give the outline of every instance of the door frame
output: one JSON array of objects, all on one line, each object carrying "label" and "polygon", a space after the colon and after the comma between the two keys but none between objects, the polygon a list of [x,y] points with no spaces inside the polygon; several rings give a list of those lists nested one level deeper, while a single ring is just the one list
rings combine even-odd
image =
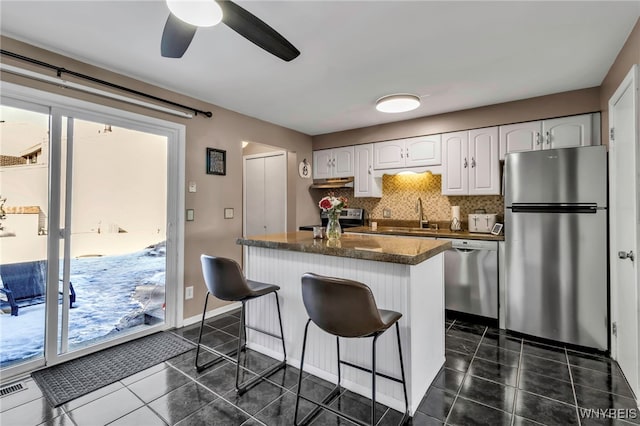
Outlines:
[{"label": "door frame", "polygon": [[[166,304],[164,328],[180,327],[183,323],[183,309],[184,251],[185,151],[186,129],[184,125],[98,104],[93,103],[3,81],[1,99],[9,105],[38,105],[49,109],[51,140],[60,129],[53,116],[65,115],[85,120],[101,122],[106,120],[113,125],[167,137],[167,261],[165,275],[165,298]],[[47,365],[53,365],[141,337],[144,333],[126,335],[65,354],[59,355],[55,354],[58,329],[53,335],[45,332],[45,352],[43,362]],[[47,254],[49,259],[59,259],[61,238],[53,238],[60,235],[59,229],[60,217],[59,207],[52,209],[50,204],[49,209],[49,237]],[[56,159],[60,161],[60,147],[51,142],[50,153],[49,203],[51,203],[51,191],[58,191],[56,204],[60,201],[60,167],[50,167]],[[40,363],[28,362],[3,370],[2,381],[28,372]],[[58,304],[47,304],[45,316],[47,322],[57,324]],[[48,262],[48,276],[57,276],[59,271],[58,262]],[[53,296],[49,300],[57,300],[57,286],[49,286],[48,292]],[[52,182],[58,182],[57,189],[52,186]],[[157,328],[148,333],[158,332]]]},{"label": "door frame", "polygon": [[[609,191],[609,211],[610,221],[609,225],[610,243],[610,286],[611,292],[610,301],[611,323],[618,322],[618,313],[617,298],[619,290],[619,283],[617,277],[617,240],[615,231],[616,227],[616,205],[617,199],[615,191]],[[611,130],[611,106],[624,92],[629,85],[635,88],[634,102],[635,106],[635,127],[634,132],[635,136],[636,156],[635,160],[637,170],[640,170],[640,148],[637,144],[640,140],[640,99],[638,91],[638,65],[634,64],[608,102],[609,110],[609,122],[606,127]],[[615,187],[617,183],[616,173],[615,172],[617,164],[615,155],[609,155],[609,182],[611,187]],[[613,326],[610,330],[611,346],[611,358],[618,359],[618,344],[617,337],[613,332]],[[640,267],[636,266],[636,279],[637,287],[636,292],[637,296],[636,307],[640,309]],[[635,353],[640,357],[640,314],[638,320],[638,346]],[[629,179],[633,179],[636,195],[640,184],[637,174]],[[637,231],[636,236],[636,245],[640,248],[640,236]],[[610,141],[610,146],[615,145],[615,141]],[[640,401],[640,395],[636,395],[637,401]],[[633,378],[637,383],[639,378]],[[640,209],[637,204],[636,208]],[[637,263],[640,259],[636,259]]]}]

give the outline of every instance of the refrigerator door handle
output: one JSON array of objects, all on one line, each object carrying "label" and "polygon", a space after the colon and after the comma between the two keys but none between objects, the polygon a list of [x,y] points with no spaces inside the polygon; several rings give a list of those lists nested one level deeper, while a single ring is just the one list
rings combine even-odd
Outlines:
[{"label": "refrigerator door handle", "polygon": [[514,213],[570,213],[595,214],[598,210],[597,204],[582,204],[578,205],[554,204],[515,204],[511,206],[511,211]]}]

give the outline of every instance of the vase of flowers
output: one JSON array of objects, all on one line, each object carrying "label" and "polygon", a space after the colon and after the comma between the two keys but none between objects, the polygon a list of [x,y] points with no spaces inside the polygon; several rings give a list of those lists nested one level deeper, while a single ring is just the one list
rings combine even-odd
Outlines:
[{"label": "vase of flowers", "polygon": [[334,241],[340,239],[342,233],[339,218],[341,210],[347,207],[347,199],[344,197],[336,197],[331,194],[322,198],[319,203],[319,206],[323,211],[327,213],[328,220],[326,234],[329,241]]}]

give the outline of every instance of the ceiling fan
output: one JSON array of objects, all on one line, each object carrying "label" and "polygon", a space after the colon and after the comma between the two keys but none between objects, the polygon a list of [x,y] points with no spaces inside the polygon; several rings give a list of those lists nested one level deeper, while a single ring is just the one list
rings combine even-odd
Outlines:
[{"label": "ceiling fan", "polygon": [[161,53],[163,57],[174,58],[181,58],[192,41],[198,27],[203,26],[212,26],[222,22],[242,36],[268,52],[288,62],[296,58],[301,52],[280,34],[260,19],[235,3],[227,0],[165,0],[171,12],[164,27],[161,43]]}]

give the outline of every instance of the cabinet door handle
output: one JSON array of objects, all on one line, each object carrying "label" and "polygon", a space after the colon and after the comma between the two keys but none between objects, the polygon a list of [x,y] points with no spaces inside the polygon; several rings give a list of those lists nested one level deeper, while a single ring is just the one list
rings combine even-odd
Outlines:
[{"label": "cabinet door handle", "polygon": [[372,168],[371,164],[368,168],[368,174],[371,175],[372,173]]},{"label": "cabinet door handle", "polygon": [[551,136],[549,131],[547,131],[546,134],[546,142],[549,146],[551,142]]},{"label": "cabinet door handle", "polygon": [[400,153],[401,158],[404,158],[404,152],[402,149]]},{"label": "cabinet door handle", "polygon": [[539,132],[536,132],[536,138],[535,136],[536,141],[536,145],[540,145],[541,143],[541,139],[540,135],[541,136]]},{"label": "cabinet door handle", "polygon": [[409,151],[407,147],[406,154],[406,158],[409,158]]},{"label": "cabinet door handle", "polygon": [[473,156],[471,159],[471,167],[474,168],[475,168],[476,164],[476,162]]},{"label": "cabinet door handle", "polygon": [[466,156],[464,159],[463,167],[466,168],[468,167],[468,162]]}]

